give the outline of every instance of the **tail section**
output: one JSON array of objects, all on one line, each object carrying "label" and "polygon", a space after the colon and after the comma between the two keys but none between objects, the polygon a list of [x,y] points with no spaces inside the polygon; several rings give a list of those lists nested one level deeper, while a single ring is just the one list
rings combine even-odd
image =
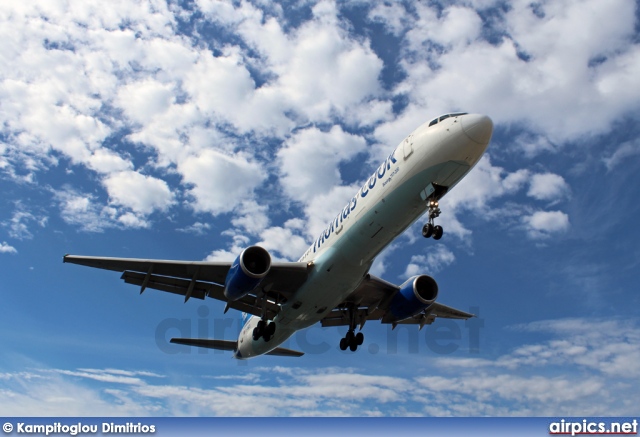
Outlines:
[{"label": "tail section", "polygon": [[241,325],[240,329],[242,329],[246,324],[248,322],[252,315],[248,313],[244,312],[242,312],[241,315]]}]

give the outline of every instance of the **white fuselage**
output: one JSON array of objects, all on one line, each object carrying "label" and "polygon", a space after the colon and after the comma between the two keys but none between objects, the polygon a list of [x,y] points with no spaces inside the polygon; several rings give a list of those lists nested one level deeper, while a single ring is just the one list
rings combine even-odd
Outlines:
[{"label": "white fuselage", "polygon": [[245,359],[264,354],[279,346],[298,330],[306,328],[320,321],[349,295],[360,283],[378,254],[426,211],[432,183],[452,189],[478,161],[487,147],[492,132],[492,122],[487,116],[473,114],[451,116],[431,126],[425,123],[404,139],[382,163],[302,256],[299,261],[312,264],[308,279],[292,298],[284,304],[274,320],[277,328],[270,341],[253,340],[252,333],[260,318],[255,316],[249,319],[240,333],[235,358]]}]

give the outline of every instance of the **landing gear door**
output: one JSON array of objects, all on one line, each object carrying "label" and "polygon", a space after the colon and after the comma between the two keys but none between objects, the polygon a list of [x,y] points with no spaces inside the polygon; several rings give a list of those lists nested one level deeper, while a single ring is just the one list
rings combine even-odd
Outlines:
[{"label": "landing gear door", "polygon": [[405,160],[409,158],[409,157],[413,152],[413,134],[410,134],[403,142],[403,152],[404,158]]},{"label": "landing gear door", "polygon": [[426,201],[436,190],[434,186],[430,183],[425,189],[420,192],[420,196],[422,200]]},{"label": "landing gear door", "polygon": [[420,192],[420,196],[422,200],[426,200],[430,198],[436,199],[440,199],[447,191],[449,187],[444,186],[433,183],[431,183]]}]

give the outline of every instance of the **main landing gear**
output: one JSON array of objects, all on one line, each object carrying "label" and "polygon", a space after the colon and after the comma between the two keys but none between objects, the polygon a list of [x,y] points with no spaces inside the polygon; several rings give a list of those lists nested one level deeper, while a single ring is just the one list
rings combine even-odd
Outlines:
[{"label": "main landing gear", "polygon": [[353,352],[357,351],[358,346],[362,345],[364,341],[364,336],[362,332],[355,333],[356,321],[356,312],[353,306],[349,306],[348,310],[349,314],[349,329],[345,337],[341,339],[339,345],[341,350],[344,351],[348,348]]},{"label": "main landing gear", "polygon": [[422,229],[422,233],[423,237],[428,238],[433,237],[433,239],[438,240],[442,238],[443,234],[443,230],[442,226],[438,225],[434,225],[434,220],[440,215],[441,211],[439,207],[438,201],[434,199],[430,199],[428,203],[428,214],[429,216],[428,223],[424,225]]},{"label": "main landing gear", "polygon": [[364,336],[362,332],[355,334],[354,330],[349,330],[344,338],[340,339],[340,350],[345,351],[348,347],[351,351],[355,352],[359,346],[363,344],[364,340]]},{"label": "main landing gear", "polygon": [[267,323],[266,321],[261,319],[256,326],[253,331],[253,340],[256,341],[260,339],[260,338],[264,338],[265,342],[269,342],[271,338],[274,334],[276,329],[276,325],[275,322],[271,322]]},{"label": "main landing gear", "polygon": [[260,338],[264,338],[265,342],[269,342],[271,338],[274,334],[276,330],[276,326],[275,322],[268,322],[267,315],[267,299],[266,295],[263,290],[258,297],[256,303],[261,303],[262,310],[261,313],[261,320],[257,324],[253,331],[253,340],[257,342]]}]

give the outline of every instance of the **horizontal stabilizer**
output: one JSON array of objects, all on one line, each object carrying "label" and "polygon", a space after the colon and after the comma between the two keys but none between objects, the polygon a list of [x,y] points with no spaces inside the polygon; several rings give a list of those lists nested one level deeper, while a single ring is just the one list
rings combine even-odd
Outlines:
[{"label": "horizontal stabilizer", "polygon": [[[237,342],[233,341],[209,339],[176,338],[173,338],[169,341],[172,343],[206,348],[213,349],[235,351],[237,346]],[[300,357],[305,353],[285,348],[276,348],[265,355]]]},{"label": "horizontal stabilizer", "polygon": [[304,353],[299,351],[291,350],[292,349],[282,348],[279,347],[265,354],[268,355],[279,356],[296,357],[300,357],[304,355]]},{"label": "horizontal stabilizer", "polygon": [[173,338],[169,341],[172,343],[206,348],[213,349],[235,351],[237,345],[237,341],[232,341],[209,339],[176,338]]}]

